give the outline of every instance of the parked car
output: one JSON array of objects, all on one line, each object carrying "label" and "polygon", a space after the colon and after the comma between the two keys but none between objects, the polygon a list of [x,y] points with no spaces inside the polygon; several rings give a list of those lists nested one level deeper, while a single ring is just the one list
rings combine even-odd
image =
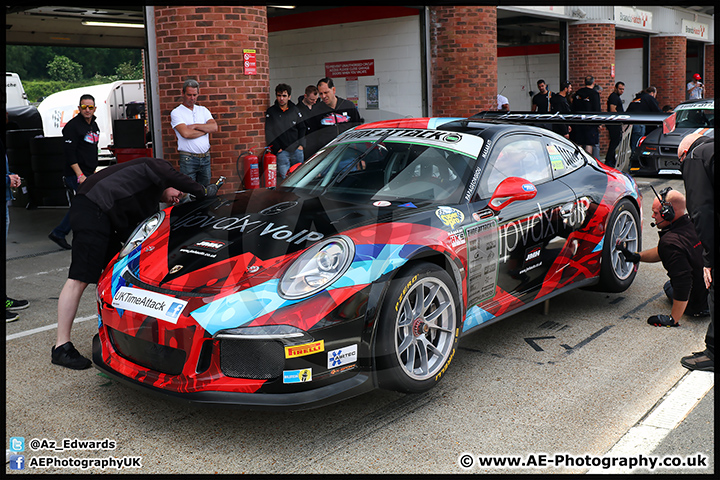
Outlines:
[{"label": "parked car", "polygon": [[714,137],[714,99],[684,101],[675,108],[676,117],[674,130],[665,134],[661,128],[654,129],[640,139],[638,147],[634,151],[631,157],[630,172],[635,175],[681,175],[680,166],[677,151],[682,138],[691,133],[700,133],[709,137]]},{"label": "parked car", "polygon": [[277,188],[248,190],[167,208],[142,223],[105,270],[97,288],[99,332],[93,339],[93,360],[97,369],[130,384],[192,402],[242,405],[251,408],[308,408],[332,403],[379,387],[404,392],[425,392],[447,375],[461,337],[580,286],[608,292],[621,292],[632,284],[636,272],[615,247],[622,240],[633,252],[641,249],[641,195],[633,178],[597,161],[569,141],[544,128],[467,119],[420,118],[367,123],[344,133],[304,163]]}]

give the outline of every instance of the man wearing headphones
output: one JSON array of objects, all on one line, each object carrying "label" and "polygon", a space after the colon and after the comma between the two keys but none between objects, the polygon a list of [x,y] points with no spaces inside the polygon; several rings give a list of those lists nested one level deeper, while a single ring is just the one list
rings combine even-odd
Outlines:
[{"label": "man wearing headphones", "polygon": [[678,327],[680,319],[684,313],[697,317],[708,315],[707,292],[703,278],[703,262],[702,255],[703,249],[692,222],[686,211],[686,200],[682,193],[668,188],[660,192],[660,196],[654,200],[652,207],[652,217],[654,221],[651,225],[660,228],[658,246],[638,252],[630,252],[623,244],[616,246],[626,260],[634,263],[643,262],[653,263],[661,261],[670,279],[664,286],[665,293],[672,302],[671,315],[659,314],[648,317],[648,323],[655,326]]}]

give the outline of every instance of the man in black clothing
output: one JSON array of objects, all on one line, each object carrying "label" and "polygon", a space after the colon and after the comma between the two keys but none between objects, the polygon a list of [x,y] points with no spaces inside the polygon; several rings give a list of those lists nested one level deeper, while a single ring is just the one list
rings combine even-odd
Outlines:
[{"label": "man in black clothing", "polygon": [[681,364],[691,370],[714,371],[714,255],[716,247],[714,240],[714,232],[720,228],[720,215],[715,207],[714,194],[714,138],[705,137],[698,134],[691,134],[682,140],[678,149],[678,155],[681,162],[681,169],[687,193],[687,206],[698,236],[703,246],[703,274],[705,285],[708,289],[708,302],[710,317],[710,322],[705,339],[706,349],[701,352],[696,352],[681,359]]},{"label": "man in black clothing", "polygon": [[[630,113],[635,112],[662,112],[662,111],[656,99],[657,91],[656,87],[651,86],[637,93],[634,99],[627,107],[626,112]],[[633,125],[631,139],[631,148],[634,150],[637,146],[640,139],[654,129],[656,126],[638,125]]]},{"label": "man in black clothing", "polygon": [[320,149],[340,134],[364,122],[359,113],[354,103],[346,99],[336,96],[334,84],[331,78],[324,78],[319,80],[317,85],[320,98],[323,101],[317,105],[319,122],[318,130],[315,134],[317,137],[317,143]]},{"label": "man in black clothing", "polygon": [[[87,94],[80,96],[79,109],[79,114],[72,118],[65,126],[62,131],[65,149],[64,150],[66,161],[64,176],[65,185],[76,192],[79,185],[83,183],[85,179],[95,172],[98,164],[98,146],[100,130],[96,122],[95,111],[95,100],[92,95]],[[65,237],[71,231],[69,210],[61,222],[49,235],[49,239],[65,249],[70,249],[71,245],[67,242]]]},{"label": "man in black clothing", "polygon": [[[605,161],[606,165],[613,167],[616,167],[616,160],[615,151],[622,139],[622,125],[605,125],[609,135],[609,143]],[[624,93],[625,85],[623,82],[616,82],[613,92],[608,96],[607,103],[607,111],[615,113],[623,113],[624,111],[621,95]]]},{"label": "man in black clothing", "polygon": [[[572,105],[573,112],[588,113],[586,112],[597,113],[601,112],[600,95],[594,88],[594,76],[586,76],[584,82],[585,86],[577,91],[573,96]],[[585,149],[587,153],[592,154],[594,148],[599,142],[599,134],[598,127],[594,125],[576,125],[572,130],[570,137],[573,141]]]},{"label": "man in black clothing", "polygon": [[[558,113],[562,114],[571,113],[572,109],[569,103],[568,98],[572,91],[572,86],[570,82],[564,81],[560,83],[560,91],[550,97],[550,113]],[[570,127],[566,124],[552,124],[552,130],[566,138],[569,138]]]},{"label": "man in black clothing", "polygon": [[278,182],[284,180],[290,167],[303,162],[304,158],[305,130],[302,113],[290,99],[292,90],[290,85],[280,83],[275,87],[276,101],[265,113],[265,135],[267,144],[271,146],[271,152],[277,156],[277,164]]},{"label": "man in black clothing", "polygon": [[550,100],[552,96],[552,92],[548,89],[546,84],[544,80],[541,79],[537,81],[537,85],[539,89],[539,93],[533,96],[532,100],[532,104],[531,111],[541,113],[548,113],[550,108]]},{"label": "man in black clothing", "polygon": [[89,283],[97,283],[104,268],[139,223],[158,210],[158,203],[177,204],[185,191],[199,198],[216,195],[218,187],[214,185],[203,186],[175,169],[165,160],[154,158],[140,158],[108,167],[93,175],[81,184],[70,209],[70,220],[74,234],[71,264],[67,280],[60,294],[58,305],[58,320],[57,341],[51,352],[52,363],[74,369],[85,369],[91,367],[91,362],[77,351],[70,341],[71,329],[82,294]]},{"label": "man in black clothing", "polygon": [[320,146],[315,144],[315,137],[313,133],[319,129],[319,119],[317,116],[320,109],[318,100],[319,96],[318,88],[314,85],[308,85],[305,89],[305,94],[298,98],[297,107],[300,111],[303,117],[303,125],[305,128],[305,135],[304,158],[307,159],[316,153]]},{"label": "man in black clothing", "polygon": [[[664,289],[672,303],[671,315],[658,314],[648,318],[648,323],[656,326],[677,327],[683,314],[695,316],[708,316],[707,291],[703,280],[702,259],[702,247],[689,216],[686,212],[685,197],[679,192],[670,189],[663,197],[663,201],[655,198],[652,208],[652,216],[656,227],[660,228],[658,246],[638,253],[629,252],[623,245],[618,246],[624,257],[632,263],[661,261],[670,279]],[[667,212],[668,205],[672,208],[672,212]]]}]

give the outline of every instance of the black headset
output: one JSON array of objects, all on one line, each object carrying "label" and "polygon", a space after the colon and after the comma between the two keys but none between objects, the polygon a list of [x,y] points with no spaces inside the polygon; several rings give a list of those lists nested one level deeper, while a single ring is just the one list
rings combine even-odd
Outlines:
[{"label": "black headset", "polygon": [[664,221],[671,222],[675,216],[675,212],[673,207],[671,203],[666,200],[667,193],[673,189],[668,187],[660,191],[660,194],[657,193],[652,185],[650,185],[653,191],[660,202],[660,208],[659,212],[661,217]]}]

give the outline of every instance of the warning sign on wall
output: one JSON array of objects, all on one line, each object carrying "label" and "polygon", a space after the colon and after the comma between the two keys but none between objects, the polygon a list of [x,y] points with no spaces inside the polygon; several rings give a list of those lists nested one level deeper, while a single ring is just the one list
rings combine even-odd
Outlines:
[{"label": "warning sign on wall", "polygon": [[257,75],[256,54],[256,49],[243,49],[243,57],[244,75]]},{"label": "warning sign on wall", "polygon": [[325,63],[325,75],[330,78],[349,77],[370,76],[374,75],[374,62],[373,58],[368,60],[347,61],[337,62]]}]

